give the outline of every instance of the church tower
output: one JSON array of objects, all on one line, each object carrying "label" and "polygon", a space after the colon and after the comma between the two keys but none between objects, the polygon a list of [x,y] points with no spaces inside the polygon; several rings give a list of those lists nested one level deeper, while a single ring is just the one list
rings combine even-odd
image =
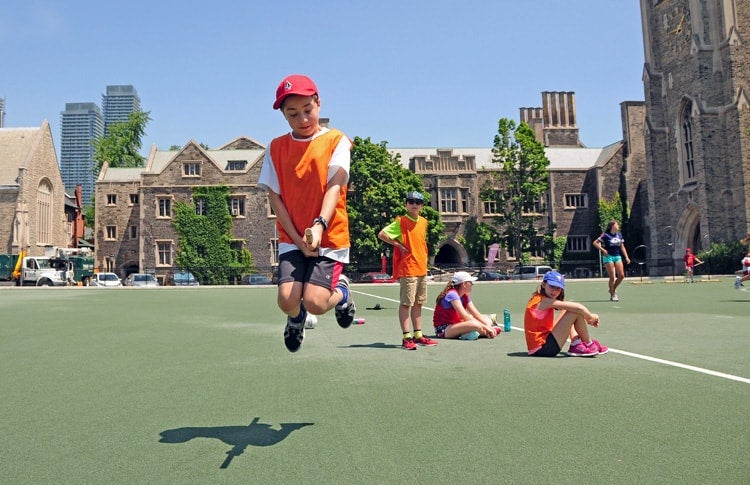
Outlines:
[{"label": "church tower", "polygon": [[680,264],[686,247],[707,250],[712,242],[737,241],[750,231],[750,2],[743,0],[640,0],[645,54],[643,77],[646,109],[645,131],[648,187],[648,216],[647,243],[650,249],[649,265],[652,274],[670,275],[674,264]]}]

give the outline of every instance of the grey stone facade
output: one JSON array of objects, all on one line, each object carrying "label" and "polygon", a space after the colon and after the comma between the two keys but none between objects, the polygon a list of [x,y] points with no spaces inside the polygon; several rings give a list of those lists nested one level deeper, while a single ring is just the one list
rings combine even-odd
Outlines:
[{"label": "grey stone facade", "polygon": [[70,227],[65,215],[65,190],[59,168],[49,124],[46,120],[37,128],[0,128],[0,253],[17,254],[23,249],[30,255],[41,256],[45,254],[47,247],[67,247],[71,238]]},{"label": "grey stone facade", "polygon": [[96,183],[96,222],[95,226],[96,265],[98,269],[114,271],[122,277],[134,272],[151,272],[161,279],[175,269],[174,260],[179,241],[173,222],[174,202],[194,203],[192,190],[196,187],[225,185],[229,188],[233,214],[232,236],[238,246],[248,249],[254,256],[256,266],[268,268],[274,264],[275,251],[274,218],[270,212],[265,192],[256,185],[265,148],[249,138],[241,137],[215,150],[205,150],[192,140],[178,151],[162,151],[152,148],[144,168],[112,168],[104,166]]},{"label": "grey stone facade", "polygon": [[[551,163],[548,169],[550,189],[540,206],[540,238],[544,233],[544,228],[554,224],[556,236],[568,237],[567,260],[561,270],[578,276],[590,275],[598,270],[598,256],[591,248],[591,242],[600,232],[597,222],[597,210],[600,199],[611,200],[620,192],[631,211],[628,223],[629,245],[640,244],[643,230],[646,199],[645,180],[645,145],[643,135],[645,108],[643,102],[625,102],[621,104],[623,140],[603,148],[588,148],[580,141],[576,118],[574,92],[542,92],[542,108],[520,108],[520,119],[533,128],[537,138],[545,147],[545,154]],[[471,217],[492,225],[493,217],[479,197],[480,188],[499,167],[492,163],[492,149],[488,147],[476,148],[391,148],[391,153],[400,155],[402,164],[422,177],[424,189],[430,196],[430,205],[439,212],[446,227],[445,238],[434,257],[433,264],[460,266],[485,264],[480,261],[470,261],[460,241],[466,234],[466,223]],[[495,264],[496,269],[508,270],[517,264],[517,258],[501,249]],[[532,254],[532,261],[545,262],[543,253]]]},{"label": "grey stone facade", "polygon": [[704,2],[693,0],[677,0],[665,1],[641,0],[645,61],[643,77],[646,102],[646,179],[648,183],[648,196],[646,238],[650,248],[652,273],[668,274],[675,260],[681,260],[685,248],[707,249],[712,242],[736,241],[750,232],[750,75],[750,49],[747,44],[750,33],[750,2],[738,0]]}]

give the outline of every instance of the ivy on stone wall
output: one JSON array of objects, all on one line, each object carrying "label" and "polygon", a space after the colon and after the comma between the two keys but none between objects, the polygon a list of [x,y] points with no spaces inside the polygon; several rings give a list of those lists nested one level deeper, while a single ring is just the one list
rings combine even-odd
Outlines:
[{"label": "ivy on stone wall", "polygon": [[[252,254],[246,249],[235,250],[232,246],[232,218],[230,214],[228,204],[229,188],[224,185],[207,187],[194,187],[193,192],[193,200],[191,204],[179,201],[175,202],[175,217],[173,223],[179,237],[179,243],[176,253],[175,262],[178,267],[192,272],[200,281],[210,284],[226,284],[237,281],[242,274],[255,271]],[[200,215],[196,209],[199,204],[201,208]]]}]

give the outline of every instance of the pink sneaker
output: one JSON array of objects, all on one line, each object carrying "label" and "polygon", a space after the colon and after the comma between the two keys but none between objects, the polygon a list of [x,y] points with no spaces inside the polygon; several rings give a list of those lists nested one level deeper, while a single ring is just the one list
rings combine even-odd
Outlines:
[{"label": "pink sneaker", "polygon": [[588,346],[581,341],[576,345],[571,345],[567,353],[568,356],[577,357],[592,357],[598,355],[598,349],[591,344],[588,345]]},{"label": "pink sneaker", "polygon": [[609,349],[607,348],[609,347],[600,344],[597,340],[593,339],[589,345],[589,347],[591,347],[597,350],[598,354],[602,355],[607,353]]}]

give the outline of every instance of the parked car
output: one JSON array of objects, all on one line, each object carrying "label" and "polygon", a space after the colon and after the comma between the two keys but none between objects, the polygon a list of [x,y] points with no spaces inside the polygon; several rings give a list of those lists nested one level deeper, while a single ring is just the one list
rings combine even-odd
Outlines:
[{"label": "parked car", "polygon": [[546,273],[553,269],[549,266],[545,266],[542,265],[538,266],[519,266],[515,268],[513,272],[510,276],[510,279],[515,280],[541,280]]},{"label": "parked car", "polygon": [[387,273],[377,272],[368,272],[363,275],[359,282],[364,283],[393,283],[397,281],[397,280]]},{"label": "parked car", "polygon": [[132,273],[125,278],[124,285],[126,286],[149,287],[155,287],[159,286],[158,281],[153,274],[139,273]]},{"label": "parked car", "polygon": [[199,283],[197,279],[191,272],[187,271],[180,270],[168,274],[166,280],[166,285],[171,286],[199,286]]},{"label": "parked car", "polygon": [[478,272],[477,277],[479,281],[494,281],[509,280],[510,278],[509,276],[503,273],[492,271],[485,271],[483,270]]},{"label": "parked car", "polygon": [[241,280],[241,284],[246,285],[270,285],[274,284],[271,279],[267,275],[259,274],[249,274],[243,276]]},{"label": "parked car", "polygon": [[120,278],[114,273],[108,272],[102,272],[98,273],[94,273],[91,277],[89,281],[89,286],[104,287],[118,287],[122,286],[122,282]]}]

